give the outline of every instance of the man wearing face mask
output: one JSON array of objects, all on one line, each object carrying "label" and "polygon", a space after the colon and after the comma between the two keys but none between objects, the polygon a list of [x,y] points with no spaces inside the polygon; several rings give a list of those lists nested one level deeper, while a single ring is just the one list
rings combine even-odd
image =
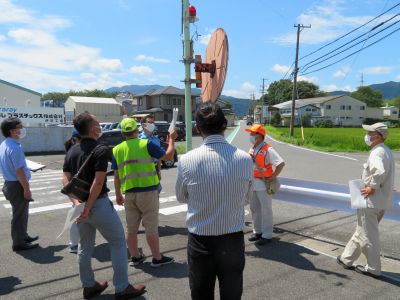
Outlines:
[{"label": "man wearing face mask", "polygon": [[[342,254],[337,257],[337,263],[346,269],[352,269],[359,273],[376,278],[381,275],[380,249],[379,231],[378,226],[386,210],[392,208],[392,200],[394,184],[394,179],[395,163],[393,155],[390,149],[383,144],[388,135],[388,129],[386,125],[382,123],[376,123],[372,125],[362,125],[367,132],[364,138],[365,143],[372,148],[367,161],[364,165],[362,177],[365,186],[361,190],[361,194],[364,196],[367,203],[367,208],[357,209],[357,225],[356,230],[351,239],[347,244]],[[357,260],[362,252],[367,258],[367,264],[364,266],[353,266],[354,261]]]},{"label": "man wearing face mask", "polygon": [[4,120],[1,124],[2,135],[6,138],[0,145],[0,169],[4,178],[4,185],[2,190],[5,197],[10,203],[12,207],[12,218],[11,225],[12,247],[13,251],[29,250],[38,247],[38,244],[31,244],[39,238],[38,236],[30,237],[27,231],[29,212],[29,203],[32,198],[29,182],[31,175],[26,163],[25,156],[20,144],[20,140],[26,136],[26,130],[19,119],[14,117],[11,117]]},{"label": "man wearing face mask", "polygon": [[83,298],[89,299],[103,292],[108,286],[107,281],[96,281],[91,264],[91,260],[94,249],[96,233],[97,229],[108,242],[111,254],[112,267],[114,272],[113,281],[115,289],[115,299],[129,299],[145,293],[145,286],[140,284],[133,286],[128,281],[126,244],[123,227],[118,214],[108,196],[107,178],[106,176],[108,163],[111,159],[111,152],[107,146],[98,144],[97,140],[101,135],[101,127],[95,116],[88,113],[81,113],[73,119],[74,126],[81,136],[81,141],[70,148],[65,157],[63,168],[63,184],[66,185],[78,171],[88,156],[94,152],[80,176],[81,179],[91,184],[89,197],[84,204],[84,209],[78,220],[79,239],[78,252],[79,273],[83,288]]},{"label": "man wearing face mask", "polygon": [[248,239],[249,241],[253,241],[258,245],[264,245],[272,242],[273,226],[272,199],[272,194],[268,192],[265,184],[265,180],[275,180],[282,170],[285,164],[280,155],[268,144],[264,140],[266,135],[266,131],[263,125],[259,124],[255,124],[251,128],[244,130],[250,133],[250,141],[253,145],[249,152],[250,156],[252,157],[254,166],[253,175],[253,195],[250,204],[253,222],[253,233]]}]

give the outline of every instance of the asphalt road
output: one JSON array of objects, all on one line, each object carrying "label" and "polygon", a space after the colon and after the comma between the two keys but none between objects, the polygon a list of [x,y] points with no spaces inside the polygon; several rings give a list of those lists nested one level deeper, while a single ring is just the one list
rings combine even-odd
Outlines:
[{"label": "asphalt road", "polygon": [[[355,225],[355,217],[349,213],[274,200],[273,206],[274,210],[275,238],[271,245],[257,248],[254,244],[246,241],[246,265],[244,273],[244,286],[243,299],[362,299],[367,298],[398,299],[398,286],[397,275],[399,270],[400,236],[397,222],[385,220],[381,224],[382,253],[390,259],[384,259],[385,277],[380,281],[340,268],[332,258],[338,254],[351,235]],[[62,155],[41,157],[37,156],[30,159],[46,164],[49,169],[34,174],[32,182],[33,195],[35,200],[31,207],[29,228],[30,234],[40,234],[40,248],[25,252],[15,253],[11,251],[9,227],[10,211],[5,200],[0,197],[0,299],[81,299],[82,294],[75,255],[68,253],[67,236],[56,239],[64,223],[68,205],[66,199],[59,194],[61,173]],[[161,195],[160,224],[161,249],[164,253],[175,257],[176,263],[155,270],[149,266],[151,257],[139,268],[129,267],[129,279],[135,283],[146,283],[148,292],[141,299],[191,299],[187,278],[185,208],[174,200],[174,187],[176,175],[176,168],[162,170],[163,191]],[[347,178],[359,178],[362,159],[356,161],[304,151],[280,144],[272,144],[284,158],[287,164],[282,176],[346,184]],[[113,280],[109,249],[103,238],[98,233],[93,263],[97,279]],[[241,129],[232,143],[245,150],[249,147],[248,137]],[[112,285],[97,299],[112,299],[113,289]],[[142,232],[138,237],[145,254],[150,255]],[[247,215],[246,236],[251,231],[251,217]],[[201,138],[195,138],[194,145],[201,144]],[[124,212],[120,210],[120,216],[124,221]]]}]

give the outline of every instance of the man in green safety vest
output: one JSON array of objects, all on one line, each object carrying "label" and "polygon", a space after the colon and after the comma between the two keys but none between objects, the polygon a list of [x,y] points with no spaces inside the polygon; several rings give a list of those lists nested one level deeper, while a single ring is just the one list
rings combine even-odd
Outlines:
[{"label": "man in green safety vest", "polygon": [[139,132],[136,121],[132,118],[126,118],[121,121],[121,130],[126,140],[113,148],[113,157],[112,168],[114,171],[114,181],[116,196],[116,201],[118,205],[124,205],[125,209],[127,226],[126,233],[126,240],[131,257],[130,266],[136,266],[143,262],[146,258],[142,252],[138,248],[138,243],[137,234],[141,220],[145,228],[146,239],[152,253],[153,257],[151,267],[159,267],[166,264],[172,263],[174,259],[161,254],[159,248],[159,236],[158,232],[159,216],[159,197],[158,192],[159,178],[155,169],[154,158],[161,160],[171,160],[174,154],[174,141],[177,137],[177,133],[175,130],[169,135],[168,147],[166,151],[155,143],[147,139],[138,139]]}]

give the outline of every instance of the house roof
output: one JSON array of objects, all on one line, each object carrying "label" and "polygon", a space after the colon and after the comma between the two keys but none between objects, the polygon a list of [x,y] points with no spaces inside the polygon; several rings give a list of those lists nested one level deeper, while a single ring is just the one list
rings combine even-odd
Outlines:
[{"label": "house roof", "polygon": [[68,100],[69,99],[70,99],[76,103],[86,103],[105,104],[120,104],[113,98],[109,98],[91,97],[71,96],[69,96]]},{"label": "house roof", "polygon": [[[158,89],[151,89],[143,93],[137,94],[133,97],[148,96],[167,95],[179,95],[184,96],[185,94],[185,90],[171,86],[165,86],[167,87],[162,87]],[[196,90],[192,90],[192,96],[198,96],[198,92]]]},{"label": "house roof", "polygon": [[[313,98],[301,99],[295,100],[295,107],[296,109],[304,106],[311,105],[315,105],[322,104],[329,101],[343,97],[349,95],[339,95],[335,96],[330,96]],[[291,108],[292,103],[292,99],[288,101],[272,106],[279,109],[284,109]]]},{"label": "house roof", "polygon": [[0,83],[10,86],[14,88],[16,88],[24,91],[27,92],[37,95],[41,97],[42,95],[42,94],[37,92],[23,87],[6,81],[0,79]]}]

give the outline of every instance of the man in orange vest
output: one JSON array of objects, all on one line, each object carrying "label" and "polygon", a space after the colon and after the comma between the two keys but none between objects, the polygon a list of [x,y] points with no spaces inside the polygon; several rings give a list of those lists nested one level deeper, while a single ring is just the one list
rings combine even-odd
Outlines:
[{"label": "man in orange vest", "polygon": [[248,151],[254,162],[253,181],[253,195],[250,204],[253,222],[253,233],[247,240],[256,242],[256,245],[264,245],[272,241],[273,227],[272,198],[272,192],[266,188],[265,180],[270,181],[276,179],[281,172],[285,164],[280,155],[268,144],[264,140],[266,135],[266,131],[263,125],[259,124],[255,124],[251,128],[244,130],[250,133],[250,141],[254,146]]}]

